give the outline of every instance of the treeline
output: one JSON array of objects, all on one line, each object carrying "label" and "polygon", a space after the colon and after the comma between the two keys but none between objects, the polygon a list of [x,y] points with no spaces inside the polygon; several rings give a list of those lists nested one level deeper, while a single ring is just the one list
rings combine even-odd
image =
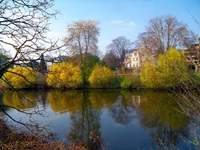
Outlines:
[{"label": "treeline", "polygon": [[71,59],[61,62],[52,64],[46,73],[42,73],[37,71],[30,67],[17,66],[13,68],[9,68],[7,72],[4,73],[2,77],[3,81],[2,83],[3,87],[16,89],[33,88],[43,87],[48,88],[68,89],[87,88],[152,88],[167,89],[187,85],[188,88],[191,83],[192,79],[196,79],[196,84],[192,83],[193,88],[199,87],[200,83],[200,74],[192,74],[188,72],[186,60],[185,56],[179,51],[173,48],[172,48],[163,54],[159,55],[158,60],[150,61],[146,61],[144,65],[140,69],[140,74],[128,74],[124,71],[122,71],[122,74],[116,73],[116,71],[111,69],[104,64],[95,56],[89,55],[90,59],[85,59],[80,63]]}]

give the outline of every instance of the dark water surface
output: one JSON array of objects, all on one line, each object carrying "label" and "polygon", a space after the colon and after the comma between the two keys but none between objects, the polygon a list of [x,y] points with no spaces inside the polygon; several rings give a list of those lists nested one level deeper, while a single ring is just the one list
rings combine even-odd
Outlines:
[{"label": "dark water surface", "polygon": [[[1,103],[14,107],[20,110],[32,113],[31,115],[25,114],[20,112],[15,109],[9,108],[5,109],[8,114],[17,120],[31,124],[38,123],[39,126],[45,126],[50,131],[56,134],[56,138],[60,140],[65,140],[66,144],[73,143],[79,143],[81,140],[88,144],[91,149],[101,149],[99,140],[103,142],[103,146],[112,150],[152,149],[171,149],[175,147],[179,147],[179,149],[192,149],[195,147],[190,147],[186,139],[192,139],[194,135],[192,135],[194,128],[192,123],[184,114],[178,103],[174,100],[177,98],[174,94],[164,92],[142,91],[138,92],[137,91],[109,90],[90,90],[88,91],[76,90],[70,91],[40,91],[36,92],[30,91],[25,91],[18,93],[10,91],[5,92],[1,99]],[[16,124],[10,120],[10,124],[14,125]]]}]

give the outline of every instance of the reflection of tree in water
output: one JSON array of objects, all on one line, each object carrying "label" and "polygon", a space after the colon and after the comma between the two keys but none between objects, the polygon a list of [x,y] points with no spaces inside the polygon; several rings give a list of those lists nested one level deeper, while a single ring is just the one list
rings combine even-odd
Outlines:
[{"label": "reflection of tree in water", "polygon": [[164,147],[165,148],[174,147],[178,145],[181,139],[181,137],[183,137],[187,138],[189,134],[189,130],[188,125],[189,121],[185,114],[183,114],[182,115],[180,106],[173,100],[172,96],[168,93],[151,92],[144,93],[146,94],[142,96],[141,97],[141,102],[140,107],[137,111],[138,117],[139,118],[142,125],[146,128],[152,128],[153,130],[151,134],[155,143],[159,146],[159,148]]},{"label": "reflection of tree in water", "polygon": [[3,100],[3,94],[0,94],[0,113],[3,111],[7,111],[9,108],[4,105]]},{"label": "reflection of tree in water", "polygon": [[18,109],[25,109],[34,108],[37,104],[36,100],[36,96],[34,92],[28,92],[22,91],[18,92],[14,91],[6,91],[3,96],[3,103],[7,106],[8,106]]},{"label": "reflection of tree in water", "polygon": [[188,138],[189,130],[189,128],[187,126],[179,129],[174,130],[168,125],[158,125],[154,130],[151,135],[152,135],[154,141],[160,149],[161,148],[176,148],[176,150],[179,146],[180,138],[183,137]]},{"label": "reflection of tree in water", "polygon": [[42,90],[38,92],[37,99],[40,104],[42,104],[42,105],[45,109],[48,105],[47,96],[47,92]]},{"label": "reflection of tree in water", "polygon": [[61,113],[70,112],[76,109],[81,109],[81,105],[83,98],[83,91],[74,90],[72,91],[67,91],[63,92],[59,91],[52,91],[48,92],[47,97],[48,100],[50,104],[51,108],[53,111]]},{"label": "reflection of tree in water", "polygon": [[[37,118],[43,118],[47,117],[46,114],[45,109],[42,109],[41,104],[40,106],[41,102],[43,106],[45,102],[46,104],[46,100],[45,96],[47,94],[42,92],[42,93],[34,91],[13,91],[9,90],[11,91],[4,91],[2,101],[3,99],[3,105],[0,99],[0,103],[1,109],[4,112],[2,116],[0,116],[1,117],[5,117],[3,118],[7,121],[8,125],[11,124],[14,128],[15,126],[15,130],[21,131],[22,130],[29,133],[34,134],[38,134],[36,135],[43,137],[48,139],[46,140],[51,140],[51,138],[54,138],[54,133],[52,133],[49,129],[49,125],[51,124],[42,124],[41,125]],[[9,115],[13,113],[17,112],[17,115],[13,115],[15,116]],[[2,108],[2,106],[8,109],[2,109]],[[42,94],[43,94],[45,95],[41,95]]]},{"label": "reflection of tree in water", "polygon": [[113,104],[109,109],[109,113],[111,114],[112,118],[114,118],[115,122],[116,122],[120,124],[125,125],[129,124],[135,117],[134,113],[134,109],[133,106],[129,105],[126,104],[126,102],[124,107],[123,103],[123,99],[121,95],[117,97],[116,101],[117,102]]},{"label": "reflection of tree in water", "polygon": [[[93,108],[91,103],[88,99],[88,93],[84,93],[84,96],[81,102],[81,108],[83,109],[74,110],[71,114],[71,129],[68,135],[68,137],[70,145],[80,145],[88,148],[89,149],[100,149],[101,144],[100,133],[99,128],[100,130],[100,110],[95,110],[97,109]],[[92,135],[92,139],[91,137]]]}]

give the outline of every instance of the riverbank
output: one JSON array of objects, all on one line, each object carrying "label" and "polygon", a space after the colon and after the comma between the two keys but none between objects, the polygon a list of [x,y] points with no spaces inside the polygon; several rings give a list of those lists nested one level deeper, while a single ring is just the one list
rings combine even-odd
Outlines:
[{"label": "riverbank", "polygon": [[37,136],[29,135],[25,132],[19,132],[19,133],[12,130],[5,122],[6,121],[0,120],[0,149],[4,150],[11,149],[30,149],[28,150],[34,149],[38,149],[49,150],[58,149],[62,150],[66,149],[64,146],[61,142],[53,141],[49,143],[43,139]]}]

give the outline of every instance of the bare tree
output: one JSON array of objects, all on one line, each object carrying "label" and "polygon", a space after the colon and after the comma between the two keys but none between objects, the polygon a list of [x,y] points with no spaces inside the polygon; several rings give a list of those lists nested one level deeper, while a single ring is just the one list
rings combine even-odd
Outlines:
[{"label": "bare tree", "polygon": [[10,50],[13,56],[12,59],[8,63],[8,65],[17,61],[28,61],[31,59],[39,59],[42,54],[48,51],[54,50],[56,43],[54,43],[45,35],[49,30],[49,19],[56,16],[57,12],[50,10],[53,4],[53,0],[14,0],[10,1],[6,0],[2,0],[0,3],[0,47],[6,51]]},{"label": "bare tree", "polygon": [[[44,53],[53,51],[58,48],[56,42],[54,42],[45,35],[49,30],[49,20],[58,13],[50,8],[53,6],[53,0],[0,0],[0,48],[6,51],[10,51],[13,55],[4,63],[0,63],[0,72],[4,71],[9,65],[19,62],[29,62],[32,60],[39,60]],[[29,113],[24,110],[20,110],[12,106],[3,104],[4,105],[0,105],[0,111],[4,112],[10,119],[27,127],[27,129],[30,129],[37,124],[27,124],[22,121],[17,121],[13,116],[9,116],[3,109],[3,107],[13,108],[22,113],[28,114],[31,116],[33,113]],[[27,102],[30,99],[23,97]],[[6,79],[1,77],[7,84]],[[35,113],[39,113],[38,112],[36,107]],[[18,93],[19,97],[21,98],[19,91]],[[22,77],[25,78],[27,77]]]},{"label": "bare tree", "polygon": [[162,17],[158,17],[151,19],[150,18],[149,24],[146,28],[145,32],[140,34],[138,38],[138,46],[143,48],[147,50],[147,52],[152,54],[156,56],[168,50],[172,47],[176,48],[181,49],[188,47],[188,44],[194,44],[197,39],[194,33],[188,29],[187,25],[180,22],[174,17],[168,16],[160,16]]},{"label": "bare tree", "polygon": [[107,54],[103,57],[103,63],[104,63],[109,67],[113,69],[119,68],[120,66],[120,62],[119,58],[115,57],[117,56],[112,53],[110,51],[109,53],[105,53]]},{"label": "bare tree", "polygon": [[130,40],[123,36],[119,37],[113,40],[112,41],[107,47],[107,52],[109,53],[113,53],[120,61],[120,62],[122,66],[122,63],[124,60],[126,52],[132,48],[132,42]]},{"label": "bare tree", "polygon": [[91,20],[79,20],[81,21],[76,21],[71,24],[68,25],[67,30],[68,35],[66,37],[64,41],[68,47],[69,50],[71,55],[76,55],[76,54],[80,55],[80,59],[83,60],[83,56],[85,53],[85,57],[87,60],[87,54],[89,53],[95,55],[98,53],[98,48],[97,44],[98,42],[99,30],[100,30],[98,26],[99,23],[97,21]]}]

